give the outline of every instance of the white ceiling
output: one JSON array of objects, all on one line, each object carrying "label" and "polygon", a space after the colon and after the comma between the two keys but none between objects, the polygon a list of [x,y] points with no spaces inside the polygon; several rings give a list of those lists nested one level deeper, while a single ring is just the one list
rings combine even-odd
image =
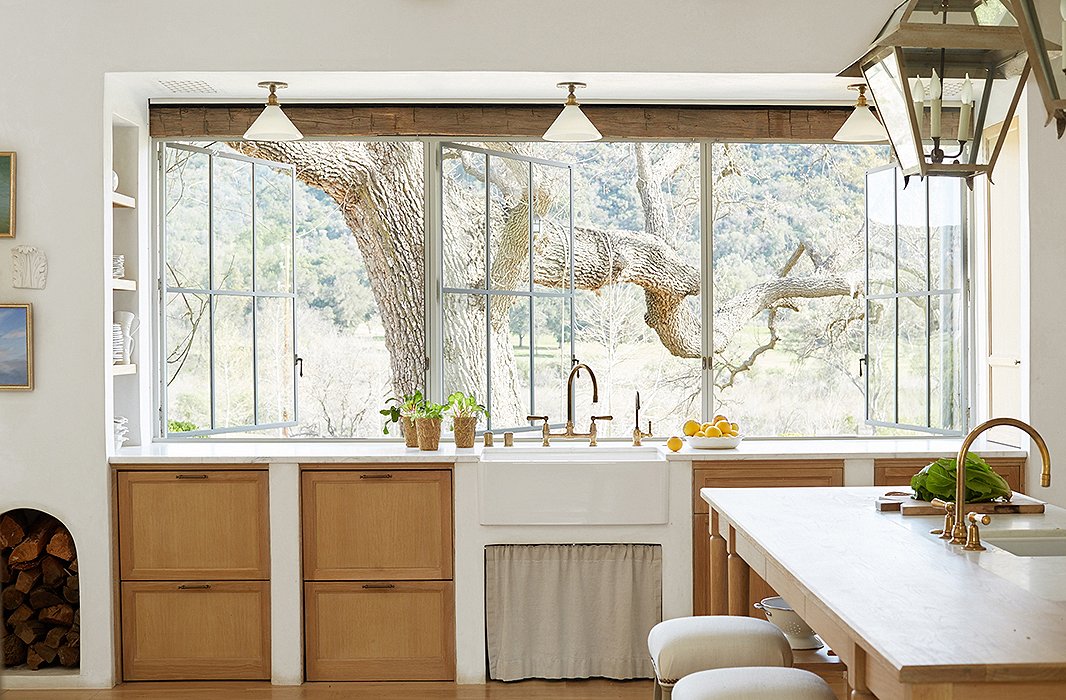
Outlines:
[{"label": "white ceiling", "polygon": [[478,72],[271,72],[255,73],[231,72],[205,73],[147,73],[123,74],[120,79],[137,95],[158,102],[262,102],[267,92],[256,85],[262,79],[289,82],[289,88],[278,93],[282,102],[359,102],[502,103],[562,101],[566,93],[555,84],[567,80],[585,81],[589,87],[577,93],[582,103],[826,104],[849,103],[848,80],[827,74],[615,73]]}]

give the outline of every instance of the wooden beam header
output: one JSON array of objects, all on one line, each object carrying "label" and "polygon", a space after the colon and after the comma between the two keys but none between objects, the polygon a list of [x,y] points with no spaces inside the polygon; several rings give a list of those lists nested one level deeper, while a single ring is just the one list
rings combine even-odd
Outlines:
[{"label": "wooden beam header", "polygon": [[[851,111],[851,107],[750,107],[646,105],[586,105],[582,108],[607,140],[662,141],[830,142]],[[285,113],[308,138],[426,137],[539,139],[559,113],[559,105],[293,105],[284,105]],[[263,108],[257,105],[164,105],[150,105],[150,136],[157,138],[188,138],[239,139]]]}]

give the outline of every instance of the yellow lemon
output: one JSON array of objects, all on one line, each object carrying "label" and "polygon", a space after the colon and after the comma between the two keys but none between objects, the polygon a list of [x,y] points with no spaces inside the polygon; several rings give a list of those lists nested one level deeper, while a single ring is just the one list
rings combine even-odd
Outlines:
[{"label": "yellow lemon", "polygon": [[705,432],[709,430],[710,428],[714,427],[714,423],[705,423],[701,426],[701,430]]},{"label": "yellow lemon", "polygon": [[731,424],[727,421],[723,420],[716,423],[715,427],[723,433],[725,433],[731,430]]},{"label": "yellow lemon", "polygon": [[725,432],[725,436],[732,437],[736,437],[740,434],[737,432],[732,430],[726,433]]},{"label": "yellow lemon", "polygon": [[701,429],[694,434],[694,437],[706,437],[706,436],[705,432]]},{"label": "yellow lemon", "polygon": [[689,420],[684,423],[683,427],[683,431],[684,435],[688,436],[692,436],[702,428],[701,424],[694,420]]},{"label": "yellow lemon", "polygon": [[734,434],[739,434],[739,425],[736,423],[731,423],[730,425],[731,429]]},{"label": "yellow lemon", "polygon": [[705,431],[706,437],[711,437],[715,438],[722,437],[723,434],[721,430],[715,426],[711,426],[709,430]]},{"label": "yellow lemon", "polygon": [[714,417],[713,422],[716,424],[722,421],[728,421],[727,417],[723,415],[719,414]]},{"label": "yellow lemon", "polygon": [[677,452],[682,449],[683,445],[682,439],[676,436],[673,436],[668,439],[666,444],[669,449],[673,452]]}]

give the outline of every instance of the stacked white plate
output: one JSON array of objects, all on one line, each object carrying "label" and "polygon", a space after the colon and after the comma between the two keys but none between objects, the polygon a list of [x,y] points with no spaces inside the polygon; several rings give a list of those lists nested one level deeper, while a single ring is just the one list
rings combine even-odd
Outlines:
[{"label": "stacked white plate", "polygon": [[113,364],[128,364],[129,360],[125,353],[125,340],[122,332],[122,328],[120,324],[112,324],[112,354]]}]

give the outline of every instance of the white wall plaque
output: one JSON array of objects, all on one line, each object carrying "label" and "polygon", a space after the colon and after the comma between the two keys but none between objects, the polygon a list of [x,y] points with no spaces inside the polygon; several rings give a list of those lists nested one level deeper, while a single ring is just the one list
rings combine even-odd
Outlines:
[{"label": "white wall plaque", "polygon": [[35,289],[44,289],[47,281],[48,267],[47,256],[39,249],[32,246],[20,245],[12,248],[12,284],[14,288]]}]

